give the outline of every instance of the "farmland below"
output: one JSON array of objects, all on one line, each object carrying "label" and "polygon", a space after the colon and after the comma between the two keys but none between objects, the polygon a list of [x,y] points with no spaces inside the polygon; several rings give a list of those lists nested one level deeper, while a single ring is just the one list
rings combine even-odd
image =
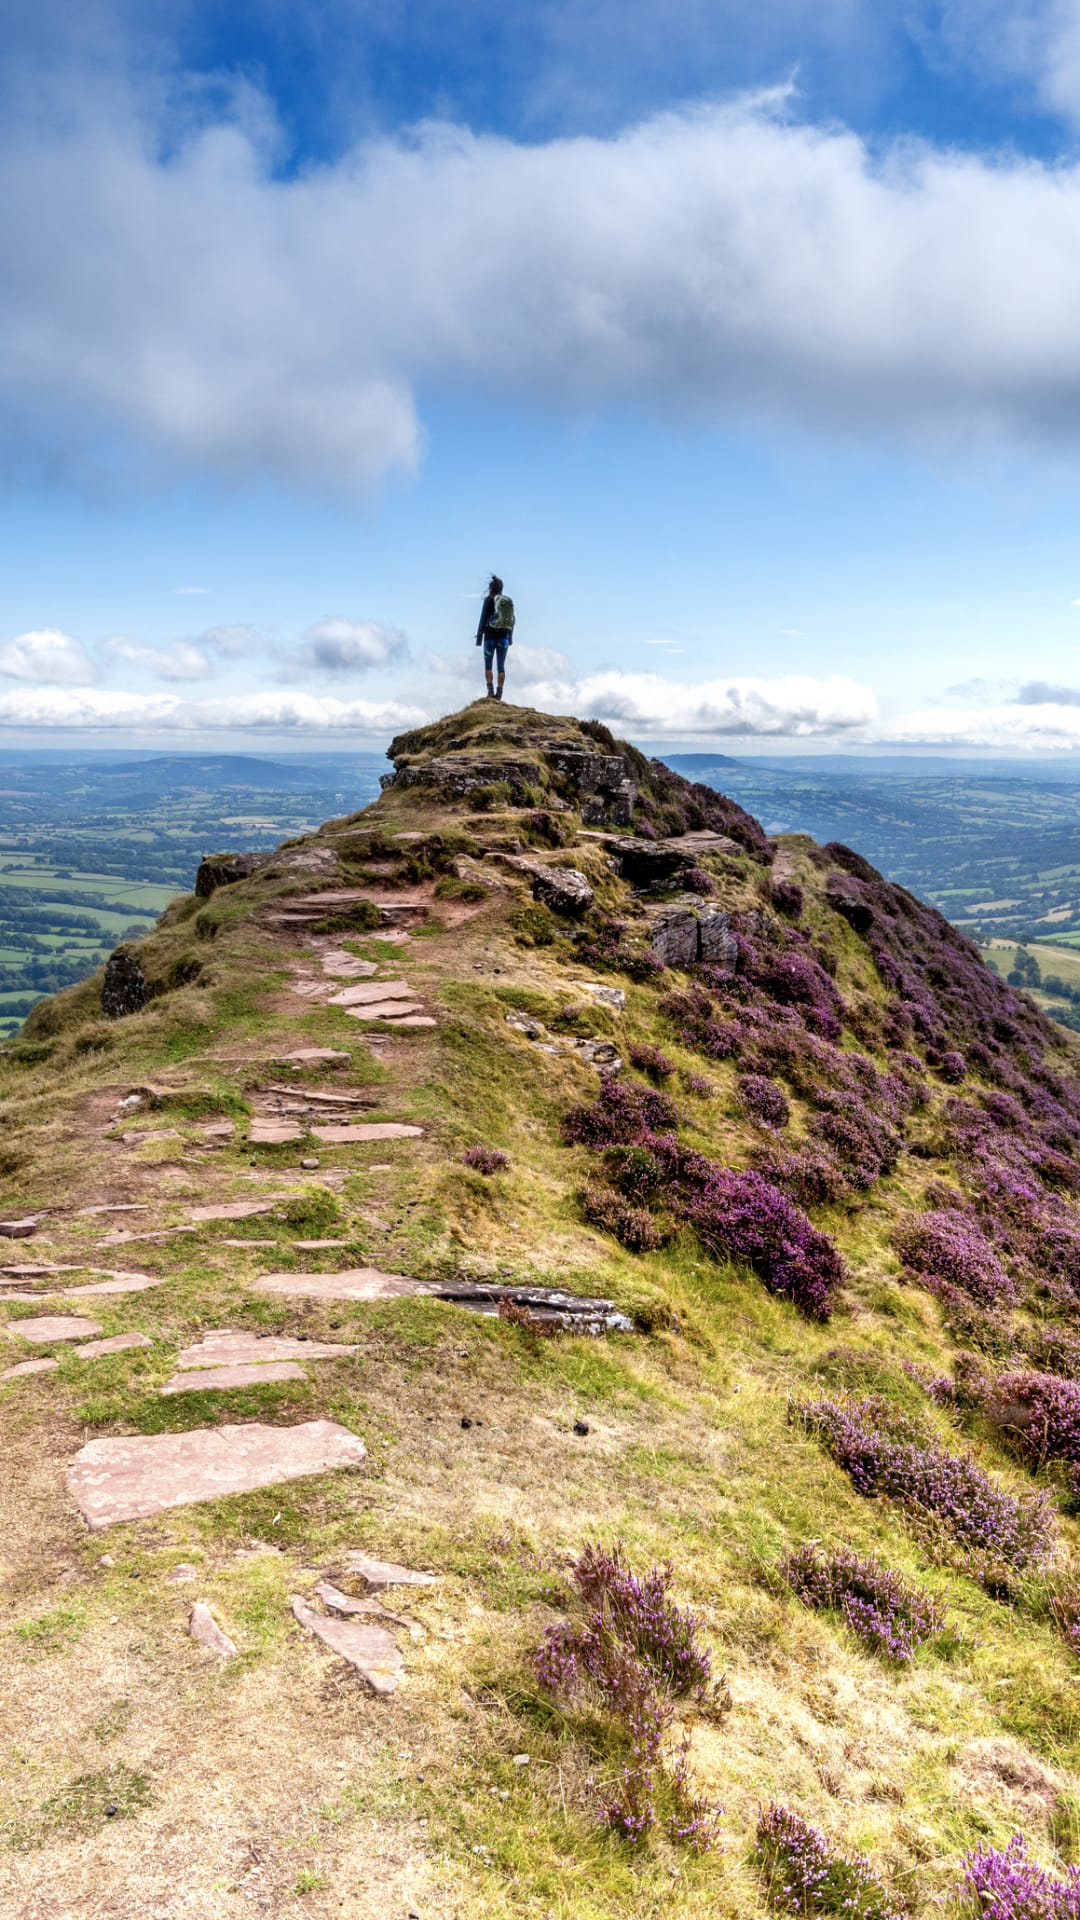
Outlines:
[{"label": "farmland below", "polygon": [[200,857],[223,846],[243,851],[271,845],[321,823],[328,815],[362,806],[376,796],[381,762],[376,755],[324,756],[313,763],[223,755],[144,756],[99,753],[82,756],[10,753],[0,756],[0,1038],[9,1038],[38,998],[86,978],[121,940],[146,934],[173,895],[191,890]]},{"label": "farmland below", "polygon": [[726,791],[761,820],[767,832],[805,832],[823,844],[837,840],[856,848],[887,877],[936,907],[984,947],[996,940],[1080,948],[1080,779],[1077,771],[1052,764],[1017,767],[1015,763],[928,762],[894,769],[865,758],[755,762],[675,754],[668,762],[688,777]]}]

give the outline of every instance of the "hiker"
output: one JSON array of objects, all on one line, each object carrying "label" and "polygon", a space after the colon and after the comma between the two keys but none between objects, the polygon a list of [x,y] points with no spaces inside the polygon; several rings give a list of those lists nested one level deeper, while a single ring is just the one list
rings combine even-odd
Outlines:
[{"label": "hiker", "polygon": [[[502,579],[493,574],[490,579],[481,614],[476,636],[476,645],[482,644],[487,697],[501,700],[503,695],[507,649],[512,645],[515,620],[513,601],[504,591]],[[493,685],[493,661],[497,662],[498,674],[497,691]]]}]

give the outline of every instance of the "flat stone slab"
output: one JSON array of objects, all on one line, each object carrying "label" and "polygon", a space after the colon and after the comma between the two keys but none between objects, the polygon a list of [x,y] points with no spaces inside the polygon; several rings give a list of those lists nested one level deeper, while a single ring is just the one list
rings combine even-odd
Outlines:
[{"label": "flat stone slab", "polygon": [[110,1214],[129,1213],[150,1210],[148,1203],[101,1203],[78,1210],[77,1217],[91,1217]]},{"label": "flat stone slab", "polygon": [[196,1602],[192,1608],[188,1628],[189,1636],[224,1660],[234,1658],[238,1652],[237,1646],[223,1631],[214,1619],[209,1607],[204,1602]]},{"label": "flat stone slab", "polygon": [[362,1440],[334,1421],[319,1420],[281,1428],[259,1424],[229,1425],[185,1433],[97,1438],[85,1444],[67,1472],[69,1492],[93,1532],[121,1522],[150,1516],[176,1506],[195,1503],[362,1463],[367,1456]]},{"label": "flat stone slab", "polygon": [[403,1275],[388,1274],[367,1266],[330,1273],[273,1273],[261,1276],[248,1283],[258,1292],[331,1300],[372,1301],[421,1294],[429,1290],[421,1283]]},{"label": "flat stone slab", "polygon": [[302,1137],[303,1130],[297,1122],[260,1120],[256,1119],[251,1122],[248,1137],[251,1144],[256,1145],[264,1144],[273,1145],[290,1143]]},{"label": "flat stone slab", "polygon": [[343,1620],[316,1613],[298,1596],[293,1596],[291,1602],[292,1611],[299,1624],[315,1635],[356,1669],[376,1694],[389,1695],[396,1690],[404,1663],[393,1637],[386,1628],[371,1620]]},{"label": "flat stone slab", "polygon": [[395,1563],[384,1562],[358,1551],[349,1554],[342,1564],[345,1572],[363,1580],[368,1593],[375,1593],[395,1585],[407,1585],[425,1587],[435,1584],[436,1576],[432,1574],[413,1570]]},{"label": "flat stone slab", "polygon": [[321,965],[324,972],[337,978],[349,978],[358,979],[370,977],[377,972],[377,963],[353,955],[344,950],[327,950],[321,956]]},{"label": "flat stone slab", "polygon": [[359,1142],[423,1137],[423,1129],[418,1126],[402,1123],[358,1123],[353,1125],[338,1123],[325,1125],[315,1124],[309,1129],[314,1137],[326,1144],[345,1144]]},{"label": "flat stone slab", "polygon": [[[407,1013],[400,1017],[384,1014],[378,1017],[389,1020],[394,1027],[423,1028],[435,1028],[438,1024],[435,1018],[428,1015]],[[362,1010],[348,1010],[349,1017],[364,1019],[372,1016]]]},{"label": "flat stone slab", "polygon": [[228,1390],[271,1382],[307,1379],[303,1368],[291,1360],[261,1364],[226,1364],[180,1373],[157,1390],[160,1395],[169,1396],[184,1392]]},{"label": "flat stone slab", "polygon": [[331,1611],[348,1617],[363,1616],[373,1617],[407,1629],[411,1628],[413,1623],[407,1619],[389,1612],[376,1597],[359,1598],[341,1591],[328,1581],[323,1580],[316,1583],[315,1594]]},{"label": "flat stone slab", "polygon": [[32,1237],[39,1227],[42,1217],[38,1215],[15,1220],[0,1221],[0,1237],[11,1239],[22,1239]]},{"label": "flat stone slab", "polygon": [[220,1220],[237,1220],[272,1212],[277,1202],[276,1200],[223,1203],[189,1209],[189,1218],[194,1222],[210,1222]]},{"label": "flat stone slab", "polygon": [[11,1301],[23,1303],[39,1301],[45,1303],[79,1300],[85,1297],[120,1295],[141,1292],[164,1283],[162,1277],[151,1278],[147,1276],[118,1275],[110,1280],[86,1285],[59,1288],[49,1292],[14,1291],[0,1292],[0,1301]]},{"label": "flat stone slab", "polygon": [[44,1344],[63,1341],[75,1341],[100,1335],[103,1331],[99,1323],[78,1316],[56,1315],[46,1315],[9,1323],[7,1332],[36,1344]]},{"label": "flat stone slab", "polygon": [[297,1049],[274,1057],[282,1063],[299,1066],[348,1062],[352,1057],[347,1051],[325,1047],[310,1047]]},{"label": "flat stone slab", "polygon": [[348,1007],[403,1000],[415,1001],[420,999],[416,989],[403,978],[372,981],[347,987],[331,997],[328,1004]]},{"label": "flat stone slab", "polygon": [[72,1350],[78,1358],[84,1360],[124,1351],[149,1348],[153,1344],[150,1338],[143,1334],[135,1332],[129,1332],[89,1342]]},{"label": "flat stone slab", "polygon": [[413,996],[406,1000],[385,999],[362,1005],[348,1006],[343,1009],[350,1017],[363,1022],[373,1022],[379,1020],[397,1021],[410,1016],[415,1017],[421,1014],[421,1002]]},{"label": "flat stone slab", "polygon": [[358,1350],[355,1345],[328,1343],[279,1335],[260,1335],[244,1331],[210,1330],[198,1345],[190,1347],[177,1355],[174,1368],[179,1372],[236,1364],[260,1365],[265,1362],[340,1358],[352,1355]]},{"label": "flat stone slab", "polygon": [[56,1370],[59,1364],[54,1358],[39,1358],[24,1361],[0,1372],[0,1382],[28,1375]]}]

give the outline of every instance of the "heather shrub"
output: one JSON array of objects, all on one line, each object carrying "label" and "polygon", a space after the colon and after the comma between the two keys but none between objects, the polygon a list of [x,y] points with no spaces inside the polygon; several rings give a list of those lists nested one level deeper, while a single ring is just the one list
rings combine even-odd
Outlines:
[{"label": "heather shrub", "polygon": [[737,1172],[705,1161],[681,1209],[708,1251],[747,1259],[770,1292],[787,1297],[811,1318],[826,1320],[831,1314],[834,1295],[843,1278],[843,1265],[836,1247],[781,1190],[755,1170]]},{"label": "heather shrub", "polygon": [[781,1088],[770,1077],[754,1074],[743,1074],[738,1077],[737,1084],[738,1093],[745,1112],[753,1119],[773,1128],[781,1128],[788,1123],[790,1116],[789,1104]]},{"label": "heather shrub", "polygon": [[630,1251],[640,1252],[652,1251],[664,1244],[670,1236],[647,1208],[634,1205],[612,1188],[590,1184],[582,1192],[582,1210],[587,1221],[602,1231],[612,1234]]},{"label": "heather shrub", "polygon": [[595,969],[621,971],[636,981],[646,984],[659,979],[665,972],[664,962],[655,953],[633,947],[624,938],[626,931],[625,923],[614,920],[604,920],[590,930],[589,937],[578,944],[577,954],[581,961]]},{"label": "heather shrub", "polygon": [[779,1911],[800,1916],[843,1916],[843,1920],[901,1920],[901,1911],[874,1878],[867,1862],[859,1856],[849,1859],[835,1852],[822,1832],[791,1811],[774,1803],[761,1811],[757,1824],[755,1856],[765,1878],[768,1902]]},{"label": "heather shrub", "polygon": [[677,1070],[675,1064],[657,1045],[650,1043],[632,1043],[627,1050],[632,1067],[656,1079],[667,1078]]},{"label": "heather shrub", "polygon": [[878,1397],[870,1396],[846,1404],[825,1398],[793,1408],[793,1416],[819,1438],[858,1492],[869,1497],[884,1496],[937,1521],[966,1549],[1016,1569],[1040,1563],[1050,1553],[1053,1541],[1052,1509],[1043,1494],[1024,1500],[996,1486],[970,1455],[954,1455],[924,1436],[918,1424]]},{"label": "heather shrub", "polygon": [[1062,1879],[1040,1868],[1029,1856],[1024,1838],[1017,1833],[1004,1849],[981,1847],[966,1858],[963,1885],[971,1915],[982,1920],[1080,1920],[1080,1867],[1069,1867]]},{"label": "heather shrub", "polygon": [[651,1132],[676,1126],[678,1118],[677,1109],[668,1097],[658,1092],[633,1083],[625,1083],[609,1075],[601,1075],[601,1092],[594,1102],[573,1107],[564,1117],[562,1127],[564,1140],[569,1144],[580,1144],[597,1149],[632,1144]]},{"label": "heather shrub", "polygon": [[911,1216],[899,1226],[893,1242],[903,1264],[912,1277],[935,1291],[942,1285],[961,1290],[983,1305],[1006,1303],[1016,1298],[1017,1289],[985,1238],[974,1216],[959,1208],[942,1208]]},{"label": "heather shrub", "polygon": [[894,1170],[900,1152],[901,1138],[899,1131],[889,1120],[874,1112],[863,1100],[848,1095],[830,1094],[823,1097],[821,1109],[809,1120],[808,1131],[812,1137],[820,1140],[839,1164],[847,1180],[856,1191],[867,1191],[878,1179]]},{"label": "heather shrub", "polygon": [[715,1088],[713,1084],[707,1077],[692,1071],[684,1071],[680,1077],[682,1087],[688,1093],[697,1098],[708,1099],[715,1097]]},{"label": "heather shrub", "polygon": [[700,867],[693,867],[683,871],[679,877],[682,885],[686,890],[702,896],[712,895],[715,891],[715,884],[711,876]]},{"label": "heather shrub", "polygon": [[938,1070],[943,1080],[952,1085],[958,1085],[965,1080],[967,1069],[963,1054],[954,1049],[944,1051]]},{"label": "heather shrub", "polygon": [[794,881],[773,881],[770,890],[771,903],[776,911],[791,919],[798,919],[802,913],[804,898],[802,888]]},{"label": "heather shrub", "polygon": [[839,1612],[853,1633],[867,1649],[901,1663],[910,1662],[917,1647],[943,1634],[945,1626],[944,1610],[921,1589],[875,1559],[860,1556],[848,1549],[826,1551],[813,1544],[792,1551],[780,1561],[777,1573],[804,1605],[814,1609]]},{"label": "heather shrub", "polygon": [[1001,1374],[978,1396],[982,1411],[1003,1439],[1035,1470],[1052,1461],[1061,1461],[1080,1469],[1080,1385],[1045,1372],[1014,1371]]},{"label": "heather shrub", "polygon": [[618,1736],[625,1751],[618,1777],[609,1789],[601,1789],[600,1812],[604,1822],[631,1841],[639,1841],[658,1820],[658,1798],[668,1801],[668,1835],[700,1848],[713,1837],[716,1814],[693,1795],[687,1778],[685,1746],[673,1769],[664,1768],[661,1745],[674,1719],[677,1703],[685,1700],[713,1713],[723,1709],[723,1686],[714,1682],[709,1651],[701,1644],[696,1616],[670,1599],[671,1567],[656,1567],[642,1577],[633,1573],[621,1545],[606,1549],[598,1544],[585,1547],[571,1573],[579,1604],[579,1621],[563,1620],[547,1630],[536,1655],[537,1677],[547,1692],[570,1702],[581,1702],[601,1712]]},{"label": "heather shrub", "polygon": [[464,1165],[488,1177],[506,1168],[509,1164],[509,1157],[504,1151],[477,1144],[468,1149],[463,1156]]},{"label": "heather shrub", "polygon": [[740,1048],[740,1035],[737,1027],[718,1018],[713,1001],[699,986],[669,995],[660,1003],[660,1010],[676,1029],[678,1038],[683,1045],[712,1059],[725,1060],[737,1054]]}]

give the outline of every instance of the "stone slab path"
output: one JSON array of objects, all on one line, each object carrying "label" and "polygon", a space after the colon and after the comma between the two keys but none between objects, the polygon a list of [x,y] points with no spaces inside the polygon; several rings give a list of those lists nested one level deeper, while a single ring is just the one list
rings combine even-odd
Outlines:
[{"label": "stone slab path", "polygon": [[362,1267],[334,1273],[271,1273],[254,1279],[248,1283],[254,1291],[315,1299],[371,1301],[422,1294],[429,1291],[423,1284],[406,1276],[385,1273],[371,1267]]},{"label": "stone slab path", "polygon": [[0,1382],[25,1376],[56,1370],[59,1364],[54,1358],[39,1358],[21,1362],[0,1372]]},{"label": "stone slab path", "polygon": [[101,1335],[103,1331],[99,1323],[77,1316],[49,1315],[10,1322],[5,1329],[8,1333],[36,1344],[50,1344],[54,1342],[76,1341]]},{"label": "stone slab path", "polygon": [[124,1351],[149,1348],[153,1344],[149,1336],[136,1332],[130,1332],[88,1342],[73,1349],[75,1355],[80,1361]]},{"label": "stone slab path", "polygon": [[226,1364],[215,1367],[207,1367],[177,1375],[157,1390],[160,1396],[173,1396],[180,1393],[235,1389],[272,1382],[281,1382],[308,1379],[304,1369],[293,1361],[280,1361],[254,1364]]},{"label": "stone slab path", "polygon": [[349,1356],[359,1351],[356,1345],[305,1340],[281,1335],[262,1335],[216,1328],[207,1332],[199,1344],[183,1350],[176,1356],[175,1367],[177,1371],[189,1371],[226,1364],[259,1364],[270,1361],[332,1359]]},{"label": "stone slab path", "polygon": [[371,1620],[343,1620],[315,1612],[297,1595],[291,1599],[292,1612],[298,1623],[351,1664],[377,1695],[390,1695],[396,1690],[404,1663],[395,1641],[387,1628]]},{"label": "stone slab path", "polygon": [[254,1490],[279,1482],[361,1464],[367,1456],[362,1440],[334,1421],[318,1420],[280,1429],[259,1424],[225,1426],[186,1433],[97,1438],[81,1448],[67,1474],[69,1492],[92,1531],[162,1512],[169,1508]]},{"label": "stone slab path", "polygon": [[47,1293],[30,1291],[0,1291],[0,1302],[9,1301],[22,1303],[39,1301],[51,1303],[56,1301],[73,1300],[97,1296],[111,1296],[138,1293],[163,1284],[163,1278],[138,1275],[118,1275],[106,1281],[86,1285],[58,1288]]},{"label": "stone slab path", "polygon": [[362,1552],[357,1551],[348,1554],[342,1564],[343,1572],[362,1580],[368,1593],[377,1593],[391,1586],[400,1585],[426,1587],[435,1584],[436,1576],[430,1573],[414,1570],[398,1564],[381,1561]]}]

